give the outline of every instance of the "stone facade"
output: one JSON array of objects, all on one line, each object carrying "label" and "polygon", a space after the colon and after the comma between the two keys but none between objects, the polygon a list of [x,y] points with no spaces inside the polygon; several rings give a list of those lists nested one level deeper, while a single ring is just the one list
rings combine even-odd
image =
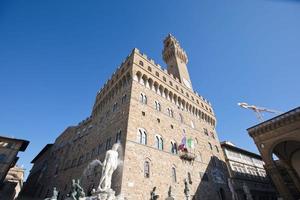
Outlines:
[{"label": "stone facade", "polygon": [[288,200],[296,199],[300,199],[300,128],[300,107],[299,107],[292,110],[247,129],[249,134],[253,139],[258,148],[265,163],[266,170],[272,179],[278,191],[281,198]]},{"label": "stone facade", "polygon": [[24,194],[34,187],[35,193],[26,193],[38,198],[43,198],[50,195],[53,187],[57,187],[60,192],[59,198],[64,197],[70,190],[71,180],[75,178],[80,179],[85,191],[89,192],[98,185],[100,178],[100,169],[94,166],[92,160],[97,159],[103,160],[107,149],[111,148],[113,143],[120,142],[122,146],[121,156],[122,164],[113,175],[113,188],[118,193],[122,193],[128,200],[145,199],[150,199],[150,191],[157,186],[156,192],[162,200],[168,196],[168,188],[172,186],[172,193],[176,199],[184,199],[185,179],[188,183],[190,199],[230,199],[231,195],[227,183],[227,171],[217,134],[215,129],[216,119],[211,104],[205,99],[192,90],[192,86],[187,68],[187,56],[177,41],[172,35],[168,35],[164,42],[163,57],[167,64],[167,70],[163,69],[152,60],[135,48],[98,93],[96,99],[91,116],[77,125],[68,128],[58,137],[53,145],[42,153],[34,162],[33,170],[37,165],[40,169],[45,169],[39,179],[39,183],[43,184],[36,187],[36,182],[33,177],[33,172],[30,173]]},{"label": "stone facade", "polygon": [[260,155],[250,152],[240,148],[229,142],[222,142],[221,145],[225,158],[230,177],[229,176],[229,180],[233,190],[232,194],[234,195],[236,200],[243,200],[248,197],[254,200],[273,200],[277,199],[277,193],[275,189],[264,168],[264,163]]}]

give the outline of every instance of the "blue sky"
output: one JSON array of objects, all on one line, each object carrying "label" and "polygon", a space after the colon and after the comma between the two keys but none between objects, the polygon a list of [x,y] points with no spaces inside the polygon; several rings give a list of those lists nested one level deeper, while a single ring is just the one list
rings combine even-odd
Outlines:
[{"label": "blue sky", "polygon": [[299,105],[300,95],[299,89],[300,59],[300,0],[242,0],[160,1],[77,1],[73,0],[31,1],[11,1],[1,0],[0,5],[0,134],[8,136],[30,140],[30,144],[26,151],[20,154],[19,164],[25,166],[28,171],[31,167],[30,162],[45,144],[54,142],[55,138],[69,125],[73,125],[90,115],[96,93],[117,67],[135,46],[162,66],[166,66],[161,57],[162,41],[168,33],[172,33],[179,40],[189,57],[188,65],[194,89],[212,102],[218,121],[217,130],[221,140],[230,140],[239,146],[257,152],[256,147],[245,130],[258,122],[254,114],[237,106],[237,102],[246,102],[283,111],[287,111]]}]

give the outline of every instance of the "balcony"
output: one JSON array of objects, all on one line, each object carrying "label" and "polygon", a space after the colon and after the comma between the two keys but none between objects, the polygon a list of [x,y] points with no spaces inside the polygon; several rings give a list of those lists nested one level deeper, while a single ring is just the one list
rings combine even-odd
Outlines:
[{"label": "balcony", "polygon": [[190,162],[194,161],[196,157],[196,154],[191,152],[188,152],[187,150],[185,151],[179,151],[179,157],[183,160]]}]

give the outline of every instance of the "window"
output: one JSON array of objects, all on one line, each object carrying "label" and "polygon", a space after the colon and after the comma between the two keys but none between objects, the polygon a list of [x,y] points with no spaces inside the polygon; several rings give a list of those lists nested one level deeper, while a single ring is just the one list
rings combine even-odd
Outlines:
[{"label": "window", "polygon": [[141,145],[142,144],[146,145],[147,143],[147,134],[145,130],[141,128],[139,129],[138,130],[138,141]]},{"label": "window", "polygon": [[174,129],[174,126],[172,124],[170,125],[171,129]]},{"label": "window", "polygon": [[161,106],[159,102],[157,101],[155,101],[155,108],[157,111],[161,111]]},{"label": "window", "polygon": [[177,181],[176,172],[176,168],[174,167],[172,167],[172,180],[175,184]]},{"label": "window", "polygon": [[148,66],[148,71],[152,72],[152,70],[150,66]]},{"label": "window", "polygon": [[180,122],[183,123],[184,121],[183,122],[183,118],[182,114],[179,114]]},{"label": "window", "polygon": [[121,131],[120,129],[117,133],[115,142],[117,143],[121,143]]},{"label": "window", "polygon": [[144,164],[144,176],[145,178],[149,178],[150,176],[150,166],[149,161],[145,161]]},{"label": "window", "polygon": [[122,104],[126,102],[127,98],[127,97],[126,93],[124,96],[123,94],[122,100]]},{"label": "window", "polygon": [[164,76],[163,76],[163,81],[167,82],[166,81],[166,77]]},{"label": "window", "polygon": [[140,96],[140,102],[144,104],[147,104],[147,96],[145,94],[141,93]]},{"label": "window", "polygon": [[155,75],[158,77],[159,77],[159,72],[156,71]]},{"label": "window", "polygon": [[167,108],[168,115],[171,117],[174,117],[174,114],[172,109],[171,108]]},{"label": "window", "polygon": [[6,161],[6,155],[4,154],[0,154],[0,163],[5,163]]},{"label": "window", "polygon": [[171,153],[173,154],[177,154],[178,153],[177,150],[177,146],[176,142],[171,141]]},{"label": "window", "polygon": [[141,61],[139,61],[139,65],[144,66],[144,63]]},{"label": "window", "polygon": [[204,132],[204,134],[208,136],[208,130],[205,128],[203,128]]},{"label": "window", "polygon": [[210,133],[212,138],[216,139],[215,138],[215,136],[213,132],[211,131]]},{"label": "window", "polygon": [[118,103],[114,103],[113,108],[113,110],[111,111],[115,112],[116,111],[118,107]]},{"label": "window", "polygon": [[173,85],[173,84],[170,80],[169,83],[172,87]]},{"label": "window", "polygon": [[188,172],[188,180],[189,184],[192,184],[192,181],[191,174],[192,173]]},{"label": "window", "polygon": [[111,146],[111,138],[108,138],[106,142],[106,150],[108,150]]},{"label": "window", "polygon": [[208,143],[211,151],[212,149],[213,151],[212,145],[209,141]]},{"label": "window", "polygon": [[142,112],[142,116],[145,116],[145,112],[143,110]]},{"label": "window", "polygon": [[163,138],[162,140],[161,136],[156,136],[155,139],[155,147],[160,150],[163,150]]},{"label": "window", "polygon": [[160,123],[160,119],[158,118],[157,117],[157,122]]},{"label": "window", "polygon": [[218,153],[219,153],[219,149],[217,145],[215,145],[215,148]]}]

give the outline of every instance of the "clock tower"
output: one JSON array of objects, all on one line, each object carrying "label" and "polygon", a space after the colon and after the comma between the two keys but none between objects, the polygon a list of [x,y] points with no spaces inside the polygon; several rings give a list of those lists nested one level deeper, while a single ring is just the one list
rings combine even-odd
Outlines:
[{"label": "clock tower", "polygon": [[167,71],[175,77],[179,79],[183,85],[192,90],[192,86],[188,70],[187,68],[188,58],[185,52],[180,46],[179,42],[177,41],[175,37],[170,34],[165,38],[164,43],[164,48],[162,53],[163,55],[163,59],[167,65]]}]

